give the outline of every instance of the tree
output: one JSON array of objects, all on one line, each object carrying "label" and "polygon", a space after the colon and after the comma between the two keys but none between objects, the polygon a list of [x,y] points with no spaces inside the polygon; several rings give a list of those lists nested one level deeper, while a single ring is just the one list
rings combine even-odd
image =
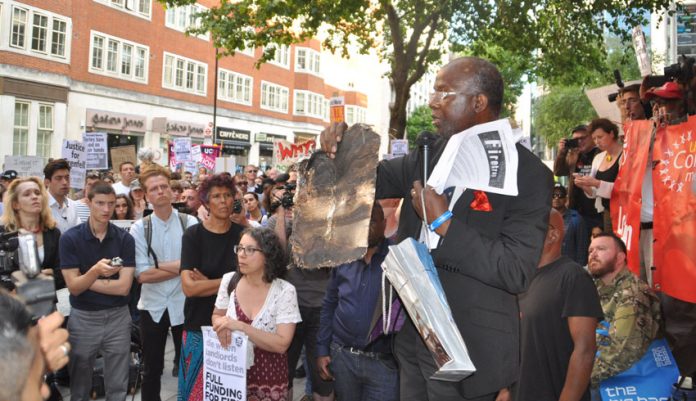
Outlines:
[{"label": "tree", "polygon": [[[406,126],[406,107],[411,86],[418,81],[432,64],[440,61],[449,49],[450,38],[460,44],[491,43],[520,57],[530,58],[530,76],[540,76],[552,83],[561,82],[578,72],[580,61],[591,63],[601,58],[603,33],[607,30],[628,37],[625,27],[645,23],[644,11],[661,9],[669,6],[671,0],[634,0],[628,8],[623,0],[595,0],[591,2],[558,0],[498,0],[494,2],[483,0],[285,0],[220,0],[219,5],[199,13],[200,23],[191,33],[211,32],[214,44],[225,55],[249,47],[264,47],[270,43],[288,44],[297,43],[322,34],[324,47],[347,56],[350,45],[357,44],[362,53],[376,47],[382,59],[390,64],[389,76],[394,100],[390,107],[389,135],[402,139]],[[192,5],[197,0],[158,0],[168,6]],[[273,57],[275,49],[266,47],[260,63]]]},{"label": "tree", "polygon": [[533,105],[533,124],[535,134],[545,138],[549,144],[555,144],[560,139],[564,137],[568,137],[572,128],[581,124],[586,124],[597,116],[595,111],[584,92],[583,88],[578,86],[570,87],[560,86],[554,88],[547,94],[536,99]]},{"label": "tree", "polygon": [[407,121],[406,130],[410,149],[415,147],[417,137],[421,132],[426,131],[434,132],[435,128],[432,122],[432,111],[426,104],[415,109],[411,114]]}]

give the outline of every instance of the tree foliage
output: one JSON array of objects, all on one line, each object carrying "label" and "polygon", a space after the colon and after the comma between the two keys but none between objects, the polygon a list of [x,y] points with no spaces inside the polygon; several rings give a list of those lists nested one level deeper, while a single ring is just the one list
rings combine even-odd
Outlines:
[{"label": "tree foliage", "polygon": [[[289,44],[302,42],[323,32],[323,46],[346,56],[351,45],[357,44],[361,52],[376,47],[382,59],[390,64],[389,77],[394,94],[390,110],[390,136],[403,137],[406,126],[406,107],[411,86],[421,78],[431,64],[438,62],[449,52],[451,42],[459,43],[459,49],[473,49],[472,53],[488,56],[504,70],[509,67],[517,76],[528,75],[531,79],[540,78],[550,84],[573,84],[590,82],[588,71],[599,71],[601,62],[606,55],[603,45],[604,32],[612,32],[625,39],[631,34],[626,27],[646,23],[645,12],[669,7],[671,0],[634,0],[628,6],[625,0],[570,1],[564,0],[497,0],[493,2],[484,0],[269,0],[220,0],[219,4],[200,13],[200,26],[191,33],[211,32],[214,44],[225,55],[249,47],[264,47],[270,43]],[[168,6],[192,5],[197,0],[158,0]],[[260,63],[273,57],[275,48],[266,48]],[[520,90],[513,85],[508,91],[512,97]]]},{"label": "tree foliage", "polygon": [[432,112],[428,105],[424,105],[418,107],[412,112],[407,121],[406,131],[407,135],[406,136],[409,142],[409,147],[411,148],[415,147],[417,137],[421,132],[426,131],[434,132],[435,128],[432,122]]},{"label": "tree foliage", "polygon": [[533,126],[535,134],[545,138],[549,144],[554,144],[561,138],[569,136],[571,128],[581,124],[586,124],[597,116],[582,87],[574,86],[572,87],[560,86],[554,88],[547,94],[536,99],[533,104]]}]

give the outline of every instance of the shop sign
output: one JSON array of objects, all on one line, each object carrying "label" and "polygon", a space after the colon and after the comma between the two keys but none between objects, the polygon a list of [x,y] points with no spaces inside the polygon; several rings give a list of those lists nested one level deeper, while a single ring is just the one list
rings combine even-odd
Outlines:
[{"label": "shop sign", "polygon": [[146,132],[146,117],[134,115],[93,110],[87,109],[87,126],[94,128],[116,130],[123,131],[142,132]]},{"label": "shop sign", "polygon": [[214,142],[219,142],[231,141],[236,142],[244,142],[248,144],[247,146],[250,146],[250,140],[251,132],[247,130],[242,130],[230,128],[220,127],[216,127]]},{"label": "shop sign", "polygon": [[203,137],[206,129],[206,124],[201,124],[186,122],[171,120],[164,118],[155,118],[153,121],[153,131],[172,136],[182,136]]}]

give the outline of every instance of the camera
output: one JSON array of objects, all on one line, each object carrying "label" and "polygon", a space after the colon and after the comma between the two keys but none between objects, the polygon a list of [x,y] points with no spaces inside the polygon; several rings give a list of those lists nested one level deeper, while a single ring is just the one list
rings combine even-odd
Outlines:
[{"label": "camera", "polygon": [[233,214],[239,214],[241,213],[243,209],[241,200],[238,199],[234,201],[233,206]]},{"label": "camera", "polygon": [[53,310],[53,302],[55,298],[55,286],[52,278],[41,275],[41,265],[38,253],[38,248],[34,235],[30,233],[22,233],[15,231],[0,234],[0,274],[3,287],[10,291],[16,290],[19,297],[23,299],[35,317],[45,316]]},{"label": "camera", "polygon": [[[620,72],[617,68],[613,71],[615,82],[616,84],[619,89],[623,88],[625,86]],[[611,104],[612,103],[616,101],[619,93],[615,92],[608,95],[608,100]]]},{"label": "camera", "polygon": [[696,59],[687,56],[683,54],[679,57],[678,63],[673,64],[664,68],[664,75],[667,80],[673,80],[675,79],[680,82],[685,84],[690,82],[690,81],[694,76],[694,66]]},{"label": "camera", "polygon": [[274,213],[277,208],[282,205],[282,207],[286,209],[294,206],[294,193],[296,189],[296,183],[287,183],[283,186],[276,189],[284,189],[285,191],[280,200],[281,201],[275,200],[270,204],[270,213]]},{"label": "camera", "polygon": [[578,138],[572,139],[566,139],[565,143],[565,147],[569,149],[578,148],[579,146],[579,140]]}]

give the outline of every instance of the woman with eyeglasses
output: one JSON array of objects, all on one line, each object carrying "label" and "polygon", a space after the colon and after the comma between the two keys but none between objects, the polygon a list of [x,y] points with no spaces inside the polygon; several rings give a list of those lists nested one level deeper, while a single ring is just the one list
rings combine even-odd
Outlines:
[{"label": "woman with eyeglasses", "polygon": [[244,194],[243,199],[244,205],[246,209],[246,216],[251,225],[261,226],[265,226],[267,221],[267,217],[265,211],[261,209],[259,199],[257,194],[253,192],[248,192]]},{"label": "woman with eyeglasses", "polygon": [[[48,194],[41,179],[37,177],[16,178],[8,187],[4,195],[4,209],[0,224],[0,232],[9,232],[21,230],[34,234],[38,250],[39,261],[42,269],[42,273],[53,276],[56,290],[66,287],[59,265],[59,246],[60,233],[48,204]],[[19,269],[19,263],[15,252],[10,257],[13,271]]]},{"label": "woman with eyeglasses", "polygon": [[238,260],[239,272],[228,273],[223,276],[218,292],[212,319],[213,326],[223,347],[227,347],[231,341],[233,331],[240,331],[247,335],[253,347],[254,364],[247,372],[247,400],[292,400],[288,388],[288,362],[287,351],[293,339],[296,323],[301,321],[296,292],[294,286],[282,279],[287,269],[285,253],[278,237],[271,229],[259,228],[246,228],[238,245],[234,247]]},{"label": "woman with eyeglasses", "polygon": [[237,270],[237,259],[233,249],[238,243],[244,227],[232,221],[233,207],[236,190],[235,182],[231,176],[222,173],[206,177],[199,187],[199,196],[202,204],[209,213],[208,218],[201,223],[188,228],[182,237],[181,265],[180,270],[182,289],[186,297],[184,308],[184,329],[182,337],[182,348],[180,354],[178,392],[180,400],[191,401],[201,401],[203,397],[202,379],[203,341],[201,326],[210,326],[216,297],[223,275]]}]

